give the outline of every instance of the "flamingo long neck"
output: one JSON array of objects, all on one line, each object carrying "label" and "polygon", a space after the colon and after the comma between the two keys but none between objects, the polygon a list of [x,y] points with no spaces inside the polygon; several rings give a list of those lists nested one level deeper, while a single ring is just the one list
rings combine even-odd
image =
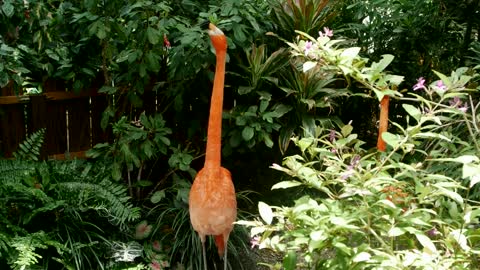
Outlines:
[{"label": "flamingo long neck", "polygon": [[210,110],[208,125],[207,136],[205,167],[221,167],[221,143],[222,121],[224,86],[225,71],[226,49],[220,49],[216,48],[216,69],[214,79]]}]

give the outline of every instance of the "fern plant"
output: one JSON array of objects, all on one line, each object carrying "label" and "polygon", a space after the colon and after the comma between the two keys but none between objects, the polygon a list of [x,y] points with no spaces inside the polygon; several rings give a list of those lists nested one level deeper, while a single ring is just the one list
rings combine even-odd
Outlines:
[{"label": "fern plant", "polygon": [[44,141],[45,131],[47,129],[43,128],[29,135],[23,142],[19,144],[17,151],[12,154],[17,159],[24,160],[28,160],[39,161],[40,152]]},{"label": "fern plant", "polygon": [[25,269],[34,266],[40,266],[46,269],[54,269],[64,267],[71,269],[106,269],[106,258],[111,256],[111,242],[115,241],[119,242],[126,241],[130,224],[140,217],[140,210],[132,205],[126,189],[123,185],[110,181],[110,174],[101,163],[93,164],[83,161],[67,161],[37,162],[17,160],[0,160],[0,268]]}]

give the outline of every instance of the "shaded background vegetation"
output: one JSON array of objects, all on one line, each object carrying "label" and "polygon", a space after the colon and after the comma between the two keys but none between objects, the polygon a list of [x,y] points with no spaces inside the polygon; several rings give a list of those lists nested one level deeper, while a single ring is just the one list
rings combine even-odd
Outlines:
[{"label": "shaded background vegetation", "polygon": [[[459,66],[480,64],[480,47],[478,37],[480,28],[479,1],[413,1],[302,0],[146,1],[133,0],[117,1],[29,1],[9,0],[0,2],[0,87],[10,86],[18,90],[27,88],[41,91],[44,84],[50,81],[62,81],[67,91],[81,92],[92,87],[99,87],[101,93],[108,95],[109,105],[102,117],[103,128],[111,130],[112,140],[93,149],[89,154],[103,165],[113,181],[125,184],[136,205],[144,207],[144,217],[158,229],[148,239],[169,233],[164,241],[176,239],[175,230],[183,226],[185,234],[189,231],[188,216],[178,220],[156,218],[169,210],[178,213],[186,209],[186,193],[195,173],[203,161],[208,112],[215,58],[206,33],[198,26],[201,21],[212,20],[227,34],[229,45],[225,93],[224,130],[224,166],[231,170],[238,191],[251,190],[257,192],[249,195],[250,199],[281,203],[289,194],[269,196],[269,187],[283,176],[267,168],[273,163],[280,163],[285,154],[298,151],[289,146],[292,135],[312,132],[319,123],[327,128],[337,123],[352,121],[362,139],[372,146],[376,140],[377,100],[357,94],[366,94],[366,90],[333,75],[303,73],[296,61],[290,59],[286,44],[281,39],[292,41],[297,37],[295,30],[301,30],[315,37],[326,27],[333,29],[336,38],[342,37],[362,49],[361,53],[376,61],[385,53],[396,56],[388,71],[405,77],[403,88],[408,92],[419,77],[433,78],[432,69],[445,73]],[[183,242],[162,251],[172,257],[172,262],[187,261]],[[156,108],[143,108],[143,100],[156,98]],[[240,202],[242,209],[253,210],[246,199]],[[401,114],[394,105],[391,116]],[[130,123],[141,119],[139,127]],[[86,264],[76,268],[90,269]],[[193,241],[194,235],[184,241]],[[246,241],[240,236],[238,242]]]}]

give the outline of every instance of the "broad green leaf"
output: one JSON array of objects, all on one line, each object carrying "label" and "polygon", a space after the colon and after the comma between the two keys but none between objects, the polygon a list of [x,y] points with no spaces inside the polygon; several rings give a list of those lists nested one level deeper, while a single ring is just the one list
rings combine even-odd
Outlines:
[{"label": "broad green leaf", "polygon": [[267,147],[272,148],[274,144],[274,143],[271,138],[270,135],[271,134],[265,133],[264,132],[263,138],[264,142]]},{"label": "broad green leaf", "polygon": [[159,41],[159,36],[160,36],[159,32],[155,29],[151,27],[148,27],[146,31],[146,34],[149,42],[154,45],[158,43]]},{"label": "broad green leaf", "polygon": [[314,241],[322,241],[328,238],[327,237],[327,236],[323,230],[318,230],[320,231],[315,231],[310,233],[310,238]]},{"label": "broad green leaf", "polygon": [[463,204],[463,200],[462,196],[455,192],[442,187],[437,184],[435,184],[433,185],[439,189],[441,193],[450,198],[458,203],[462,205]]},{"label": "broad green leaf", "polygon": [[140,180],[138,181],[137,182],[137,186],[142,187],[149,187],[153,185],[154,184],[150,181],[146,180]]},{"label": "broad green leaf", "polygon": [[341,132],[342,136],[345,137],[349,136],[353,130],[353,126],[348,124],[342,127]]},{"label": "broad green leaf", "polygon": [[97,22],[97,27],[96,36],[100,39],[105,39],[107,35],[107,30],[108,30],[106,26],[102,22],[98,21]]},{"label": "broad green leaf", "polygon": [[252,139],[254,135],[254,130],[253,128],[249,126],[245,126],[243,130],[242,131],[242,136],[245,141],[248,141]]},{"label": "broad green leaf", "polygon": [[467,164],[463,164],[462,171],[462,176],[464,179],[471,178],[475,177],[480,178],[480,164],[470,163],[465,163]]},{"label": "broad green leaf", "polygon": [[447,88],[451,88],[452,84],[451,80],[450,79],[450,78],[443,74],[434,70],[433,71],[440,79]]},{"label": "broad green leaf", "polygon": [[102,86],[98,91],[98,93],[115,94],[117,90],[117,88],[116,87],[108,86]]},{"label": "broad green leaf", "polygon": [[356,57],[357,56],[361,49],[360,47],[351,47],[346,49],[339,55],[343,58],[352,58],[352,59]]},{"label": "broad green leaf", "polygon": [[384,54],[386,55],[382,55],[382,59],[378,62],[372,64],[372,69],[376,70],[374,71],[376,72],[380,72],[382,71],[393,61],[394,57],[395,56],[388,54]]},{"label": "broad green leaf", "polygon": [[386,143],[394,148],[395,148],[399,145],[402,140],[400,136],[398,135],[393,134],[388,132],[383,132],[382,134],[382,138]]},{"label": "broad green leaf", "polygon": [[293,181],[283,181],[278,183],[274,185],[273,185],[271,189],[285,189],[302,185],[302,183],[301,182]]},{"label": "broad green leaf", "polygon": [[14,13],[14,7],[9,1],[5,1],[2,6],[2,9],[5,14],[8,18],[12,17]]},{"label": "broad green leaf", "polygon": [[470,179],[470,183],[469,187],[471,188],[476,185],[476,184],[480,182],[480,174],[476,174],[478,175],[473,175]]},{"label": "broad green leaf", "polygon": [[391,237],[395,237],[405,234],[405,230],[401,229],[403,228],[396,227],[391,228],[388,232],[388,236]]},{"label": "broad green leaf", "polygon": [[156,191],[152,196],[150,200],[151,202],[155,204],[159,202],[164,198],[165,198],[165,194],[166,195],[164,190],[160,190],[162,191]]},{"label": "broad green leaf", "polygon": [[444,140],[450,142],[451,140],[447,137],[441,134],[436,133],[432,132],[424,132],[420,133],[417,133],[412,136],[414,138],[435,138]]},{"label": "broad green leaf", "polygon": [[259,202],[258,205],[260,217],[269,225],[272,223],[273,219],[273,214],[272,210],[269,205],[268,205],[263,202]]},{"label": "broad green leaf", "polygon": [[420,119],[422,114],[420,110],[412,105],[408,104],[402,104],[402,106],[406,111],[407,113],[413,117],[413,118],[417,120],[417,123]]},{"label": "broad green leaf", "polygon": [[435,246],[429,237],[425,236],[427,235],[417,233],[415,235],[417,239],[422,245],[429,254],[433,254],[437,253],[437,250]]},{"label": "broad green leaf", "polygon": [[309,61],[308,61],[304,63],[303,66],[303,71],[304,73],[315,67],[317,64],[317,62]]},{"label": "broad green leaf", "polygon": [[451,232],[449,236],[455,240],[464,251],[468,251],[471,249],[468,245],[467,239],[465,235],[463,233],[466,231],[464,230],[459,229]]},{"label": "broad green leaf", "polygon": [[291,250],[290,250],[286,256],[284,257],[283,264],[283,269],[286,270],[294,270],[296,269],[297,261],[297,256],[295,251]]},{"label": "broad green leaf", "polygon": [[296,143],[302,152],[304,152],[313,144],[314,138],[310,137],[306,137],[301,139]]},{"label": "broad green leaf", "polygon": [[361,252],[359,253],[353,257],[352,261],[355,262],[362,262],[370,260],[371,256],[372,255],[367,252]]}]

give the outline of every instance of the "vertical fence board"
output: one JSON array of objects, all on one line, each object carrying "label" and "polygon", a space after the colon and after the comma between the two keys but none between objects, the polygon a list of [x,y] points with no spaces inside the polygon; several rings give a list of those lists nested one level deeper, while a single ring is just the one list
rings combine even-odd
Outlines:
[{"label": "vertical fence board", "polygon": [[47,108],[46,112],[47,116],[46,120],[47,128],[45,138],[45,143],[47,150],[47,155],[52,155],[61,153],[65,153],[67,150],[67,140],[66,133],[67,135],[66,118],[66,107],[64,103],[57,101],[47,101]]},{"label": "vertical fence board", "polygon": [[[43,128],[47,128],[47,117],[48,119],[47,111],[47,107],[46,99],[44,95],[30,95],[30,109],[28,114],[29,120],[29,133],[34,132]],[[47,150],[46,145],[47,133],[44,136],[44,143],[42,146],[40,153],[40,159],[45,159],[47,156]]]},{"label": "vertical fence board", "polygon": [[91,96],[91,107],[92,129],[92,142],[93,146],[98,143],[105,142],[109,140],[109,131],[112,129],[109,127],[104,131],[101,127],[101,123],[102,115],[103,111],[107,108],[108,104],[107,96]]},{"label": "vertical fence board", "polygon": [[[65,86],[60,82],[47,80],[44,85],[44,94],[21,96],[21,88],[16,92],[12,85],[0,89],[0,157],[10,158],[18,145],[30,134],[43,128],[47,128],[43,146],[40,153],[40,158],[62,156],[66,158],[64,154],[68,151],[77,156],[84,156],[82,151],[88,150],[95,144],[111,140],[111,130],[109,126],[106,132],[101,129],[101,115],[108,105],[107,97],[97,94],[96,90],[87,90],[77,94],[65,90]],[[15,95],[20,92],[20,96]]]},{"label": "vertical fence board", "polygon": [[11,105],[3,105],[0,109],[0,154],[7,158],[12,157],[12,153],[15,151],[18,146],[18,144],[24,140],[26,136],[25,123],[25,117],[24,113],[25,109],[25,104],[13,104]]},{"label": "vertical fence board", "polygon": [[91,147],[90,142],[90,120],[89,97],[85,98],[80,98],[69,101],[67,106],[68,112],[69,148],[69,152],[77,152],[89,149]]}]

